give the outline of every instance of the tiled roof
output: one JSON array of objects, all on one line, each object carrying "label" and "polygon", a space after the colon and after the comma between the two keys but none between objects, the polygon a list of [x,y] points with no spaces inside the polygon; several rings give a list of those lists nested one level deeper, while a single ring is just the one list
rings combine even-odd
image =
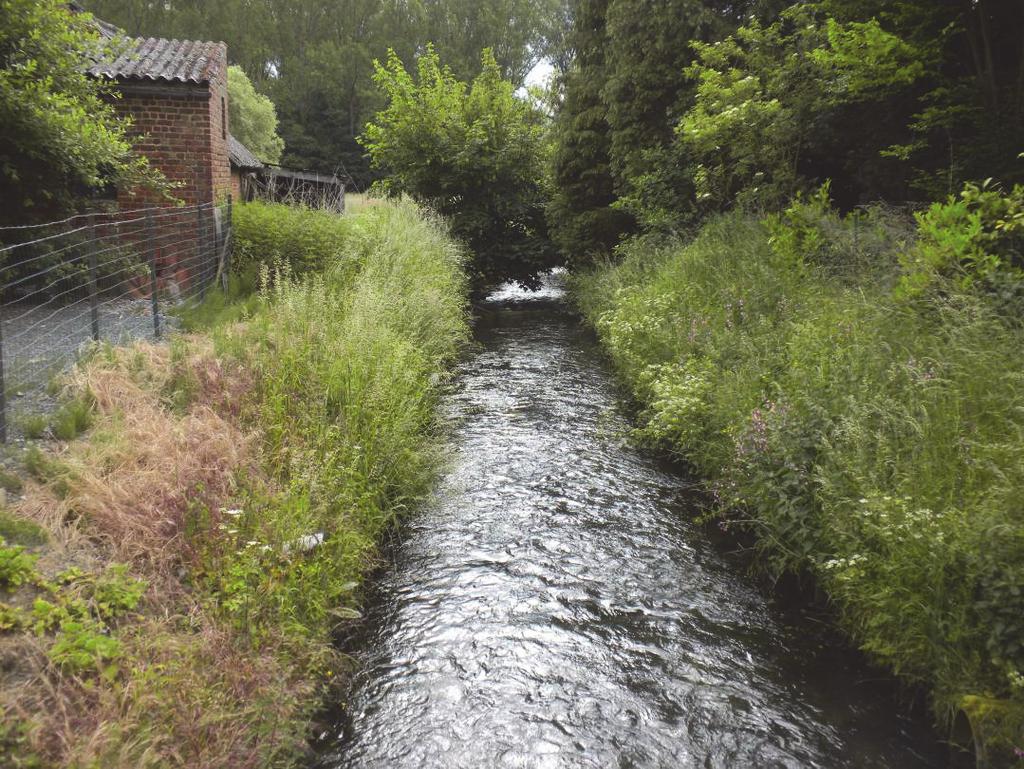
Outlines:
[{"label": "tiled roof", "polygon": [[263,168],[264,164],[247,148],[233,136],[228,134],[228,147],[229,157],[231,165],[243,170],[250,170]]},{"label": "tiled roof", "polygon": [[219,62],[224,59],[224,43],[173,40],[153,38],[136,38],[127,49],[113,61],[95,64],[89,69],[92,75],[116,79],[176,82],[202,84],[208,82],[218,75]]}]

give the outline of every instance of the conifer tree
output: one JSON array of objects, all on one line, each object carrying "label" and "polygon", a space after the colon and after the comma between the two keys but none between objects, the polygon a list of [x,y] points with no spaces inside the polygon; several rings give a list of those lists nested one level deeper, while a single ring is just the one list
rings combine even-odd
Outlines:
[{"label": "conifer tree", "polygon": [[573,27],[567,41],[575,54],[573,65],[563,79],[563,101],[555,121],[553,171],[555,190],[549,209],[553,238],[571,264],[579,264],[599,254],[610,252],[621,236],[631,225],[630,216],[612,207],[615,200],[611,170],[609,164],[610,130],[601,91],[605,78],[605,17],[608,0],[576,0],[573,4]]}]

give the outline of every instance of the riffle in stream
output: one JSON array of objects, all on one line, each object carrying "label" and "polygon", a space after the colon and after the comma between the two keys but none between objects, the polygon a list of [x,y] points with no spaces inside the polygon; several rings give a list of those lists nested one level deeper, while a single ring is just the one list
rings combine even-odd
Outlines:
[{"label": "riffle in stream", "polygon": [[318,747],[318,769],[466,767],[729,767],[916,768],[948,766],[948,757],[923,716],[906,716],[891,687],[831,635],[797,613],[777,608],[773,598],[694,521],[696,507],[684,476],[630,445],[610,372],[593,339],[567,307],[556,276],[538,293],[503,288],[486,301],[476,331],[478,348],[464,363],[446,405],[452,420],[453,457],[432,500],[409,519],[374,590],[364,633],[351,650],[362,662],[340,716]]}]

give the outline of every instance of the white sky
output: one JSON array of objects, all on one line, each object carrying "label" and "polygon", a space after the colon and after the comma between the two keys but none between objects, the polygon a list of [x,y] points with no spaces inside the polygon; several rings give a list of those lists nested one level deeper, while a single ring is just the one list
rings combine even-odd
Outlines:
[{"label": "white sky", "polygon": [[526,76],[524,85],[529,86],[535,85],[540,86],[545,86],[549,77],[553,71],[553,67],[550,61],[542,58]]}]

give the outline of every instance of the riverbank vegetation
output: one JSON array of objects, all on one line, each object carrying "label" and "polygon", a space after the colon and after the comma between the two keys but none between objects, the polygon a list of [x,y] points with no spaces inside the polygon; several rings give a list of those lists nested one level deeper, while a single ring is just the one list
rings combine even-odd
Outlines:
[{"label": "riverbank vegetation", "polygon": [[376,81],[387,97],[387,105],[367,126],[362,141],[372,159],[372,165],[386,175],[378,186],[389,195],[406,194],[450,220],[453,234],[467,244],[473,260],[467,265],[475,286],[481,289],[514,280],[531,288],[539,285],[539,275],[558,265],[558,255],[547,234],[544,175],[545,153],[545,118],[534,104],[515,95],[513,82],[505,80],[490,48],[482,53],[482,71],[469,85],[460,81],[431,48],[417,62],[415,78],[392,50],[385,65],[377,64]]},{"label": "riverbank vegetation", "polygon": [[[360,216],[324,222],[318,269],[296,276],[307,255],[278,254],[258,264],[260,292],[246,302],[196,316],[205,329],[173,338],[169,347],[144,344],[98,350],[65,381],[67,397],[88,410],[91,427],[75,440],[36,445],[21,458],[20,497],[2,512],[0,554],[1,753],[9,766],[287,766],[305,750],[309,720],[322,692],[346,665],[331,645],[332,630],[355,616],[360,579],[371,568],[381,535],[426,488],[436,464],[434,401],[467,331],[463,253],[439,222],[406,202],[369,207]],[[239,243],[263,243],[269,228],[285,243],[307,233],[309,213],[264,205],[247,212],[242,206],[236,224]]]},{"label": "riverbank vegetation", "polygon": [[1017,766],[1024,756],[1024,523],[1018,502],[1022,494],[1021,310],[1024,104],[1024,21],[1011,3],[884,3],[838,0],[804,3],[662,3],[648,15],[634,0],[579,0],[571,37],[576,62],[565,78],[554,134],[554,196],[549,208],[553,235],[574,268],[574,295],[639,404],[638,436],[679,456],[707,480],[711,518],[754,534],[760,563],[768,573],[809,575],[828,594],[849,634],[874,660],[930,694],[941,725],[969,722],[978,759],[984,766]]}]

